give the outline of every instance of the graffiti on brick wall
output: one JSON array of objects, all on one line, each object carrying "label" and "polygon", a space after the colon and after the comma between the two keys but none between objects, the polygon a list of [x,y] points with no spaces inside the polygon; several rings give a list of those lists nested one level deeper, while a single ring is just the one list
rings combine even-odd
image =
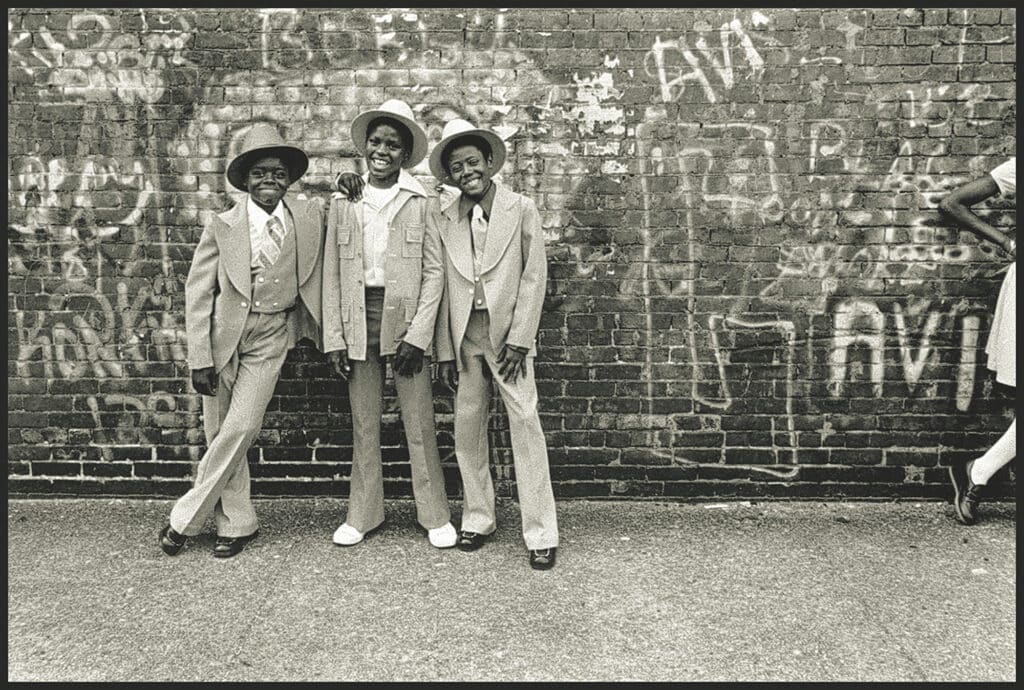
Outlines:
[{"label": "graffiti on brick wall", "polygon": [[[723,329],[750,328],[774,330],[782,334],[776,346],[793,463],[798,459],[792,411],[795,342],[807,343],[806,363],[814,368],[813,343],[827,351],[830,395],[842,397],[850,368],[846,359],[851,346],[862,345],[871,353],[866,371],[875,395],[882,396],[886,373],[901,370],[907,396],[936,397],[950,393],[932,377],[922,386],[924,370],[952,359],[955,364],[955,406],[967,411],[974,393],[981,304],[958,303],[936,309],[929,295],[914,296],[950,266],[961,265],[967,278],[978,275],[977,264],[993,259],[989,247],[962,243],[935,212],[939,197],[970,177],[946,172],[954,121],[978,128],[1003,126],[1013,107],[1012,95],[986,84],[869,86],[862,94],[841,93],[842,99],[860,98],[879,118],[875,132],[848,131],[857,121],[807,119],[790,125],[758,120],[761,105],[749,93],[760,93],[766,65],[842,64],[841,56],[803,56],[770,37],[771,16],[756,12],[721,25],[716,52],[712,52],[700,26],[696,42],[656,40],[645,60],[646,75],[657,82],[662,102],[674,107],[650,106],[637,130],[638,153],[647,166],[639,182],[645,204],[643,257],[627,272],[627,289],[646,298],[649,340],[657,337],[651,305],[664,297],[677,298],[686,319],[676,337],[691,366],[691,398],[705,408],[736,411],[735,384],[725,366],[730,354],[720,340]],[[689,120],[685,103],[725,103],[736,93],[746,105],[745,121],[726,123]],[[707,235],[695,236],[708,217],[721,218],[722,227],[749,228],[751,233],[735,242],[746,246],[709,247]],[[888,316],[870,299],[838,299],[839,295],[878,295],[895,289],[909,293],[905,306],[894,304]],[[824,71],[809,84],[812,104],[840,93],[835,73]],[[779,248],[757,247],[757,228],[779,224],[794,232]],[[985,173],[1005,147],[998,141],[969,158],[971,177]],[[664,190],[652,186],[665,177],[679,180],[668,205],[677,210],[678,225],[664,221]],[[815,336],[812,318],[786,318],[796,309],[796,315],[832,314],[833,338]],[[783,169],[782,157],[791,158],[793,141],[808,142],[805,170]],[[725,292],[719,275],[734,275],[727,263],[746,253],[752,261]],[[952,347],[936,348],[931,341],[940,326],[963,335]],[[862,27],[846,19],[846,51],[853,50]],[[653,351],[648,350],[645,371],[650,391],[654,389]],[[886,364],[885,351],[896,346],[899,367]],[[920,331],[910,336],[909,316],[921,321]],[[652,424],[669,424],[672,420],[652,415]],[[938,138],[912,136],[917,127]],[[723,233],[722,244],[743,233]],[[758,318],[766,312],[781,314],[777,319]],[[672,137],[665,134],[664,123],[673,125]],[[876,202],[884,194],[888,207]]]},{"label": "graffiti on brick wall", "polygon": [[[116,446],[141,442],[140,428],[183,425],[173,413],[193,413],[199,405],[195,397],[175,393],[185,357],[185,334],[180,305],[181,279],[172,262],[182,253],[166,241],[165,190],[158,155],[159,102],[167,94],[169,70],[189,66],[182,53],[192,34],[188,20],[182,15],[139,10],[138,31],[122,31],[116,16],[91,12],[57,15],[33,31],[17,31],[10,36],[9,57],[14,83],[30,83],[37,89],[36,118],[64,132],[65,146],[52,145],[49,137],[38,137],[31,152],[12,158],[8,267],[12,282],[23,278],[24,291],[12,295],[12,311],[17,337],[16,372],[19,377],[42,377],[49,381],[95,379],[111,382],[153,378],[149,393],[76,393],[76,409],[87,410],[95,428],[89,441],[107,451]],[[176,381],[169,390],[162,387],[167,380]]]},{"label": "graffiti on brick wall", "polygon": [[[647,75],[656,77],[660,88],[661,99],[667,103],[682,99],[691,83],[701,88],[704,98],[710,103],[716,103],[720,98],[718,89],[730,90],[735,84],[740,70],[748,70],[754,78],[763,70],[765,63],[740,19],[734,18],[731,22],[723,23],[718,30],[718,46],[714,47],[708,43],[705,33],[710,30],[710,25],[694,27],[697,36],[691,48],[685,36],[663,41],[659,36],[646,56],[644,65]],[[769,19],[756,10],[751,17],[755,26],[767,25]],[[733,54],[737,53],[737,68],[733,67]]]},{"label": "graffiti on brick wall", "polygon": [[[687,450],[671,446],[678,422],[652,410],[667,386],[697,414],[740,415],[753,400],[772,400],[772,453],[778,464],[798,463],[801,433],[794,420],[802,399],[822,394],[836,400],[863,389],[875,397],[948,398],[958,411],[970,410],[987,312],[982,299],[936,297],[933,284],[947,275],[990,278],[993,252],[956,234],[934,211],[941,194],[998,163],[1014,107],[1012,88],[983,80],[937,81],[905,65],[898,79],[862,59],[870,20],[862,9],[831,20],[834,36],[816,43],[807,31],[778,26],[783,10],[680,12],[670,28],[647,32],[638,51],[601,50],[592,64],[545,65],[545,51],[530,49],[516,11],[260,9],[235,13],[147,10],[53,12],[9,32],[9,80],[33,111],[15,119],[9,165],[9,273],[20,288],[10,295],[18,375],[55,381],[152,379],[150,393],[83,393],[86,407],[111,444],[132,436],[109,411],[130,414],[135,425],[192,424],[199,399],[184,392],[183,280],[199,225],[238,198],[222,174],[252,120],[268,120],[310,153],[311,167],[296,189],[322,199],[339,171],[363,169],[346,127],[360,109],[396,96],[412,104],[435,144],[446,120],[458,116],[498,131],[510,148],[505,178],[539,202],[552,263],[628,305],[642,304],[646,412],[622,423],[648,431],[654,450],[688,463]],[[943,39],[955,69],[970,67],[972,49],[1013,41],[1005,26],[974,33],[965,23]],[[551,294],[552,307],[571,312],[584,296]],[[965,133],[983,133],[981,149],[955,150]],[[426,162],[412,172],[433,185]],[[792,469],[751,468],[786,478]]]}]

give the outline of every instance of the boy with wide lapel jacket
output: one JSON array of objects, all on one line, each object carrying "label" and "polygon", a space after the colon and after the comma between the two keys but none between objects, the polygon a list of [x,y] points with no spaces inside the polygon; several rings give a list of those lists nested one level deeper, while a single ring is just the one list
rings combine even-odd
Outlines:
[{"label": "boy with wide lapel jacket", "polygon": [[198,465],[193,487],[173,505],[168,523],[159,534],[160,546],[167,555],[176,555],[190,536],[197,535],[212,514],[218,533],[213,556],[225,558],[234,556],[259,534],[257,518],[250,497],[250,477],[246,454],[259,431],[288,350],[304,337],[320,344],[323,215],[317,203],[285,196],[288,189],[308,169],[308,158],[302,150],[284,143],[274,126],[257,122],[246,135],[241,152],[231,161],[226,174],[231,185],[248,193],[246,200],[211,218],[205,226],[194,255],[185,287],[188,360],[193,388],[202,395],[204,428],[209,446]]},{"label": "boy with wide lapel jacket", "polygon": [[440,377],[455,394],[455,450],[464,486],[464,508],[457,546],[463,551],[476,551],[496,528],[494,490],[489,468],[487,421],[492,379],[508,412],[513,457],[523,530],[531,567],[544,570],[554,566],[559,537],[545,441],[539,415],[533,363],[536,352],[536,341],[546,288],[547,263],[540,217],[534,202],[491,179],[505,161],[505,145],[497,135],[458,119],[446,123],[441,140],[431,153],[430,166],[436,178],[460,189],[461,195],[443,210],[439,223],[445,261],[446,282],[437,345]]}]

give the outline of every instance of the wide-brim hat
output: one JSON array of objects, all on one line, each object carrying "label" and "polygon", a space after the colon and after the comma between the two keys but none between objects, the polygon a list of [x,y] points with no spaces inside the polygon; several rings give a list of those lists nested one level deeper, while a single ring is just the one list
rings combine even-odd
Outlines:
[{"label": "wide-brim hat", "polygon": [[506,147],[502,139],[495,133],[489,130],[474,127],[471,123],[463,119],[453,119],[445,124],[440,142],[435,146],[431,152],[429,163],[430,168],[435,177],[440,181],[453,186],[457,186],[445,169],[441,157],[446,147],[453,141],[462,137],[475,136],[482,138],[490,145],[492,152],[493,168],[492,173],[496,173],[504,164],[506,157]]},{"label": "wide-brim hat", "polygon": [[242,149],[229,164],[226,174],[228,181],[239,190],[247,191],[246,178],[250,167],[260,158],[272,155],[278,155],[290,170],[291,183],[297,180],[308,170],[309,162],[307,154],[299,148],[286,144],[275,126],[265,121],[253,124],[243,142]]},{"label": "wide-brim hat", "polygon": [[398,99],[392,99],[384,102],[378,108],[360,113],[352,122],[350,130],[352,140],[355,147],[361,154],[365,155],[367,133],[367,129],[370,123],[377,118],[384,117],[395,120],[406,126],[410,132],[413,140],[412,149],[406,161],[402,164],[402,168],[411,168],[418,164],[426,156],[428,145],[427,135],[420,125],[415,121],[413,111],[409,105]]}]

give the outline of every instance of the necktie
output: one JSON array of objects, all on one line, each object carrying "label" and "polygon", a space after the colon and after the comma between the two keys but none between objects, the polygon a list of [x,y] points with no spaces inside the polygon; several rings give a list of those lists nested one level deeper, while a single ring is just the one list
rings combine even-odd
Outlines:
[{"label": "necktie", "polygon": [[474,205],[472,213],[471,226],[474,254],[474,262],[479,273],[486,237],[488,222],[484,219],[482,207],[478,205]]},{"label": "necktie", "polygon": [[266,235],[260,249],[259,264],[264,269],[271,267],[279,258],[285,234],[285,228],[279,219],[275,216],[271,216],[267,222],[266,227]]}]

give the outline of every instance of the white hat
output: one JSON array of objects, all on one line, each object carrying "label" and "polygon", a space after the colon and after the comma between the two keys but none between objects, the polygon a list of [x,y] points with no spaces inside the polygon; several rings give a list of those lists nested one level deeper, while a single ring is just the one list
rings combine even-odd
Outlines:
[{"label": "white hat", "polygon": [[407,127],[413,139],[412,148],[407,159],[403,164],[402,168],[411,168],[418,164],[426,155],[428,143],[426,133],[415,120],[411,107],[403,101],[398,99],[390,99],[381,104],[379,108],[360,113],[352,122],[350,131],[352,140],[354,145],[360,153],[365,155],[365,145],[369,123],[380,117],[385,117],[398,121]]},{"label": "white hat", "polygon": [[445,124],[440,142],[434,147],[430,154],[429,165],[432,172],[439,181],[453,185],[457,184],[450,177],[443,164],[441,157],[445,149],[453,140],[467,136],[476,136],[485,140],[492,148],[493,172],[497,172],[505,162],[506,156],[506,146],[500,137],[492,131],[475,127],[465,119],[453,119]]}]

